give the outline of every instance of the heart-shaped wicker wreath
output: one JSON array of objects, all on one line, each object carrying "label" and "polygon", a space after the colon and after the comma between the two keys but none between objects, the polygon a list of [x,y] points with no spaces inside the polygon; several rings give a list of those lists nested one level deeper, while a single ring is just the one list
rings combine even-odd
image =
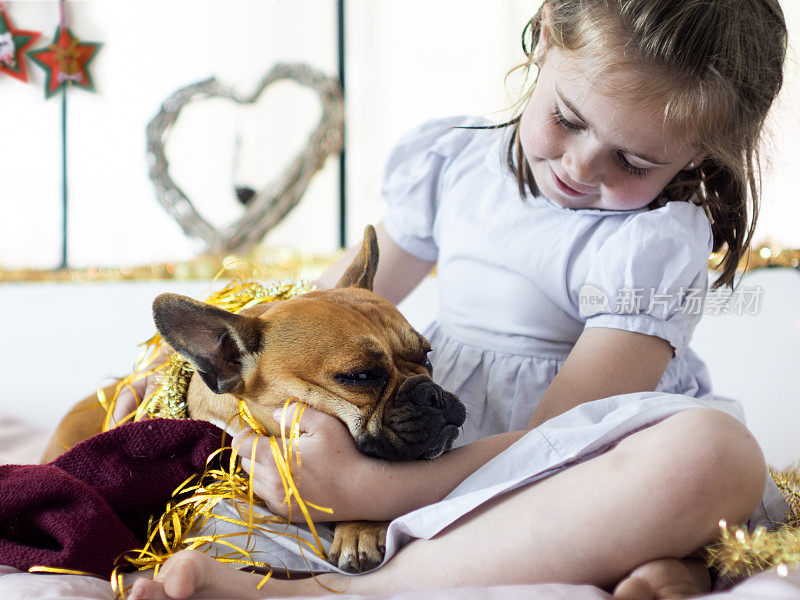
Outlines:
[{"label": "heart-shaped wicker wreath", "polygon": [[[174,92],[162,105],[159,111],[147,126],[148,157],[151,162],[149,175],[155,186],[159,201],[188,236],[202,240],[209,254],[244,253],[256,244],[298,204],[313,175],[322,168],[328,156],[341,150],[343,134],[343,105],[341,89],[337,81],[303,64],[276,64],[263,78],[252,94],[244,96],[212,78],[189,85]],[[292,80],[317,92],[321,103],[322,113],[319,123],[310,136],[304,149],[287,167],[276,180],[257,191],[247,204],[241,217],[220,231],[201,216],[191,201],[171,177],[165,149],[168,136],[184,107],[191,102],[216,97],[225,98],[242,105],[255,103],[268,86],[280,80]]]}]

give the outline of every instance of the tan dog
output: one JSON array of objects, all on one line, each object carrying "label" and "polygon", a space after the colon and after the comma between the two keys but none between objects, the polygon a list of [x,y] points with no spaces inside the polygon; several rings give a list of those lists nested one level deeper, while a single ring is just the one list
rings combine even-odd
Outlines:
[{"label": "tan dog", "polygon": [[[297,398],[313,408],[339,418],[349,429],[360,451],[372,456],[393,461],[435,458],[450,448],[465,418],[465,409],[457,398],[433,383],[427,355],[431,347],[392,304],[371,291],[379,253],[373,227],[365,231],[363,248],[334,289],[309,292],[286,301],[260,305],[236,314],[175,294],[162,294],[153,303],[155,325],[165,341],[191,363],[197,372],[190,382],[187,405],[191,417],[224,424],[237,422],[239,398],[246,400],[252,413],[272,435],[279,434],[279,427],[271,415],[290,398]],[[354,522],[336,524],[330,561],[347,571],[362,571],[375,566],[383,559],[386,523]],[[75,407],[62,422],[44,458],[51,460],[63,449],[99,431],[104,414],[93,395]]]}]

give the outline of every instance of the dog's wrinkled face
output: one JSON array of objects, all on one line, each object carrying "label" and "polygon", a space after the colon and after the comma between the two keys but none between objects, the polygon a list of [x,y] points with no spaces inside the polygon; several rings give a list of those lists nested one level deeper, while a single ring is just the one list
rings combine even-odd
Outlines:
[{"label": "dog's wrinkled face", "polygon": [[269,341],[259,356],[257,366],[239,394],[250,400],[251,410],[263,420],[288,398],[296,397],[316,409],[338,417],[347,425],[360,450],[371,455],[392,460],[405,460],[437,456],[450,448],[464,419],[464,408],[454,395],[448,393],[432,382],[428,354],[430,347],[427,341],[413,329],[391,303],[364,289],[344,288],[312,292],[276,305],[263,316]]},{"label": "dog's wrinkled face", "polygon": [[310,292],[287,301],[261,305],[237,315],[179,296],[162,294],[154,304],[154,316],[159,330],[167,343],[191,361],[201,378],[194,377],[190,388],[189,407],[192,417],[232,423],[240,399],[245,399],[252,413],[274,435],[279,429],[271,414],[291,397],[344,421],[363,453],[390,460],[433,458],[450,449],[465,418],[465,410],[459,399],[432,382],[428,354],[430,347],[392,304],[370,291],[377,260],[374,232],[368,227],[363,250],[335,289]]}]

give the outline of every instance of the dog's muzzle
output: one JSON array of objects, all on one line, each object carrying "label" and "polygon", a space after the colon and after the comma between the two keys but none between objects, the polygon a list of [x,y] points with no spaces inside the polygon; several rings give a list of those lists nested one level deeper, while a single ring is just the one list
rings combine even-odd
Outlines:
[{"label": "dog's muzzle", "polygon": [[450,449],[466,416],[465,408],[455,395],[443,389],[426,376],[419,375],[410,378],[403,383],[389,406],[384,409],[379,427],[372,427],[357,436],[356,443],[360,451],[370,456],[395,461],[435,458]]}]

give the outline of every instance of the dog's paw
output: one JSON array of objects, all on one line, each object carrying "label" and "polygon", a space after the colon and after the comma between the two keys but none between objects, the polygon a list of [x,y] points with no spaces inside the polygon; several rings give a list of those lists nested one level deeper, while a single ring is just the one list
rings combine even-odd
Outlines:
[{"label": "dog's paw", "polygon": [[336,523],[333,542],[329,554],[329,561],[343,571],[354,573],[361,573],[377,567],[382,561],[385,554],[386,532],[389,522],[356,521]]}]

